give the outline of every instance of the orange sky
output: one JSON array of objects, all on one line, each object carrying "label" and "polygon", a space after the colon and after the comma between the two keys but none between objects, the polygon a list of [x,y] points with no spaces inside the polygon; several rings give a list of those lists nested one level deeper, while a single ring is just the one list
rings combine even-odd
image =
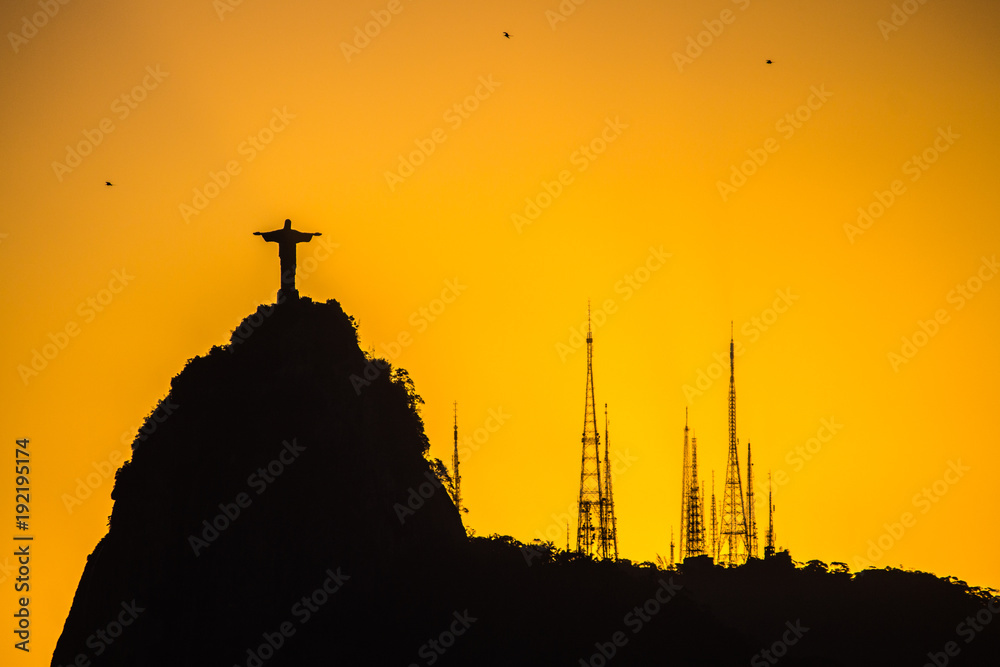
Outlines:
[{"label": "orange sky", "polygon": [[[586,359],[571,335],[586,319],[587,298],[607,317],[594,329],[596,401],[609,404],[618,471],[614,481],[622,556],[641,561],[667,555],[671,527],[677,528],[684,409],[698,438],[702,476],[725,476],[727,372],[719,379],[713,355],[726,360],[731,320],[744,353],[737,358],[738,435],[754,444],[757,492],[765,493],[768,469],[788,475],[776,492],[778,539],[799,560],[860,562],[874,542],[890,546],[873,561],[1000,586],[995,413],[1000,356],[989,332],[1000,325],[1000,280],[992,280],[1000,239],[995,200],[1000,9],[986,1],[903,3],[852,0],[833,4],[751,0],[704,2],[348,2],[190,1],[166,3],[15,1],[2,6],[2,184],[6,209],[0,228],[0,297],[6,309],[0,364],[0,433],[9,447],[19,436],[32,438],[32,652],[0,646],[0,661],[47,665],[88,554],[106,530],[111,479],[67,509],[79,481],[129,452],[125,444],[188,359],[226,341],[233,326],[277,290],[277,250],[251,235],[290,218],[298,229],[325,234],[300,250],[301,292],[315,299],[336,298],[361,324],[362,343],[409,370],[422,397],[432,455],[450,460],[452,401],[458,400],[461,435],[472,436],[498,410],[506,417],[463,461],[467,524],[479,534],[565,535],[564,515],[577,498]],[[0,482],[11,546],[14,477],[9,465]],[[22,372],[53,338],[64,343],[35,375]],[[9,625],[16,597],[5,575],[0,611]],[[914,517],[899,539],[884,536],[906,511]],[[454,283],[459,295],[441,309],[435,300]]]}]

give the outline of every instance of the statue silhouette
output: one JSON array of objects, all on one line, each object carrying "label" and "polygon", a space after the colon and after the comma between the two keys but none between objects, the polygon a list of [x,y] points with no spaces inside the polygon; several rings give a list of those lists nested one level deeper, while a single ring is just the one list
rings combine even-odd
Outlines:
[{"label": "statue silhouette", "polygon": [[265,242],[278,242],[280,266],[280,288],[278,294],[278,301],[280,302],[286,299],[298,299],[299,295],[295,285],[295,275],[297,263],[296,256],[296,245],[300,243],[309,242],[313,236],[320,236],[320,232],[310,233],[303,232],[292,229],[290,219],[286,219],[283,228],[267,232],[254,232],[254,235],[262,236]]}]

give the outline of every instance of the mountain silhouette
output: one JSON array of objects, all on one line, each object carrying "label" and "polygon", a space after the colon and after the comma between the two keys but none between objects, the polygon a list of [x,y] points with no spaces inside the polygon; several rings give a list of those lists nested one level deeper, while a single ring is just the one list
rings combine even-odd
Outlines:
[{"label": "mountain silhouette", "polygon": [[[769,665],[925,664],[938,651],[952,664],[989,665],[1000,648],[1000,622],[982,624],[992,614],[988,592],[923,573],[873,569],[852,575],[815,561],[797,568],[787,553],[732,569],[718,568],[702,557],[673,570],[645,564],[599,562],[537,542],[525,544],[506,536],[468,537],[450,495],[444,466],[427,459],[428,444],[419,411],[421,400],[406,372],[365,354],[359,346],[356,322],[334,301],[319,303],[303,298],[260,307],[234,330],[229,343],[189,361],[160,404],[172,406],[166,419],[150,417],[134,441],[132,457],[116,474],[108,532],[89,556],[53,659],[52,665],[402,665]],[[957,626],[979,613],[980,628],[968,642]],[[957,655],[945,654],[947,642],[955,642]]]}]

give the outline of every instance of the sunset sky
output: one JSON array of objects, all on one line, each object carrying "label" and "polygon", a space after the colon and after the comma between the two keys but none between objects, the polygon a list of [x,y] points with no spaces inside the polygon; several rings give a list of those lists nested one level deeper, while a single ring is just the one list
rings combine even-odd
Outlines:
[{"label": "sunset sky", "polygon": [[[753,444],[761,545],[766,524],[767,472],[785,475],[775,490],[777,542],[796,558],[919,569],[985,586],[1000,587],[997,407],[1000,229],[996,200],[1000,105],[1000,6],[987,0],[809,3],[782,0],[510,2],[189,0],[153,3],[12,0],[1,7],[3,80],[0,249],[4,325],[0,359],[0,430],[9,455],[16,438],[32,439],[32,653],[12,649],[13,557],[0,555],[3,664],[47,665],[89,553],[107,529],[113,478],[97,479],[130,455],[128,443],[186,361],[221,343],[257,304],[273,302],[278,285],[277,250],[251,233],[292,226],[324,235],[299,248],[300,293],[315,300],[337,299],[360,323],[361,345],[409,371],[421,396],[432,456],[450,462],[452,402],[458,400],[460,436],[478,436],[462,462],[467,525],[477,533],[565,539],[566,515],[575,527],[586,366],[581,334],[592,301],[596,401],[609,406],[621,556],[639,561],[668,556],[671,527],[678,529],[684,411],[698,440],[702,480],[714,471],[720,496],[726,466],[729,323],[743,352],[736,359],[737,435]],[[8,554],[13,554],[13,471],[9,458],[0,481]],[[897,539],[888,530],[908,511],[914,518]]]}]

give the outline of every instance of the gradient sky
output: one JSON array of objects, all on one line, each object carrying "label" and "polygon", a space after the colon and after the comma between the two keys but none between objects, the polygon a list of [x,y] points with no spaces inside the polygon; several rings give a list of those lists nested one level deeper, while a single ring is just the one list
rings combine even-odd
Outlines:
[{"label": "gradient sky", "polygon": [[[301,293],[319,301],[335,297],[360,323],[361,344],[409,371],[421,396],[432,455],[450,461],[452,402],[458,400],[461,436],[494,426],[462,463],[467,523],[478,534],[564,538],[578,487],[586,357],[573,343],[593,300],[596,401],[609,404],[621,555],[639,561],[668,556],[671,527],[677,529],[684,408],[697,437],[703,480],[714,470],[720,495],[726,460],[728,369],[714,365],[728,354],[730,321],[743,351],[737,362],[738,437],[753,442],[757,491],[766,494],[767,470],[786,474],[775,490],[777,541],[798,560],[844,561],[857,570],[882,538],[872,565],[919,569],[985,586],[1000,586],[996,426],[1000,281],[992,279],[1000,244],[996,196],[1000,7],[984,0],[893,2],[800,3],[788,0],[585,2],[546,0],[515,2],[297,2],[188,0],[170,3],[70,2],[13,2],[1,8],[3,80],[0,249],[4,322],[0,361],[0,433],[8,447],[20,436],[32,439],[32,651],[28,657],[3,643],[0,660],[47,665],[88,555],[106,530],[112,479],[102,480],[78,505],[65,506],[80,482],[119,456],[187,359],[205,353],[278,288],[277,249],[250,234],[291,218],[296,228],[324,234],[299,250]],[[73,332],[36,374],[23,373],[68,324]],[[1,573],[0,614],[9,622],[16,603],[10,574]],[[886,529],[908,511],[914,519],[897,540]],[[10,502],[14,476],[7,466],[0,492]],[[451,304],[435,301],[457,284]],[[10,544],[13,502],[5,508]]]}]

